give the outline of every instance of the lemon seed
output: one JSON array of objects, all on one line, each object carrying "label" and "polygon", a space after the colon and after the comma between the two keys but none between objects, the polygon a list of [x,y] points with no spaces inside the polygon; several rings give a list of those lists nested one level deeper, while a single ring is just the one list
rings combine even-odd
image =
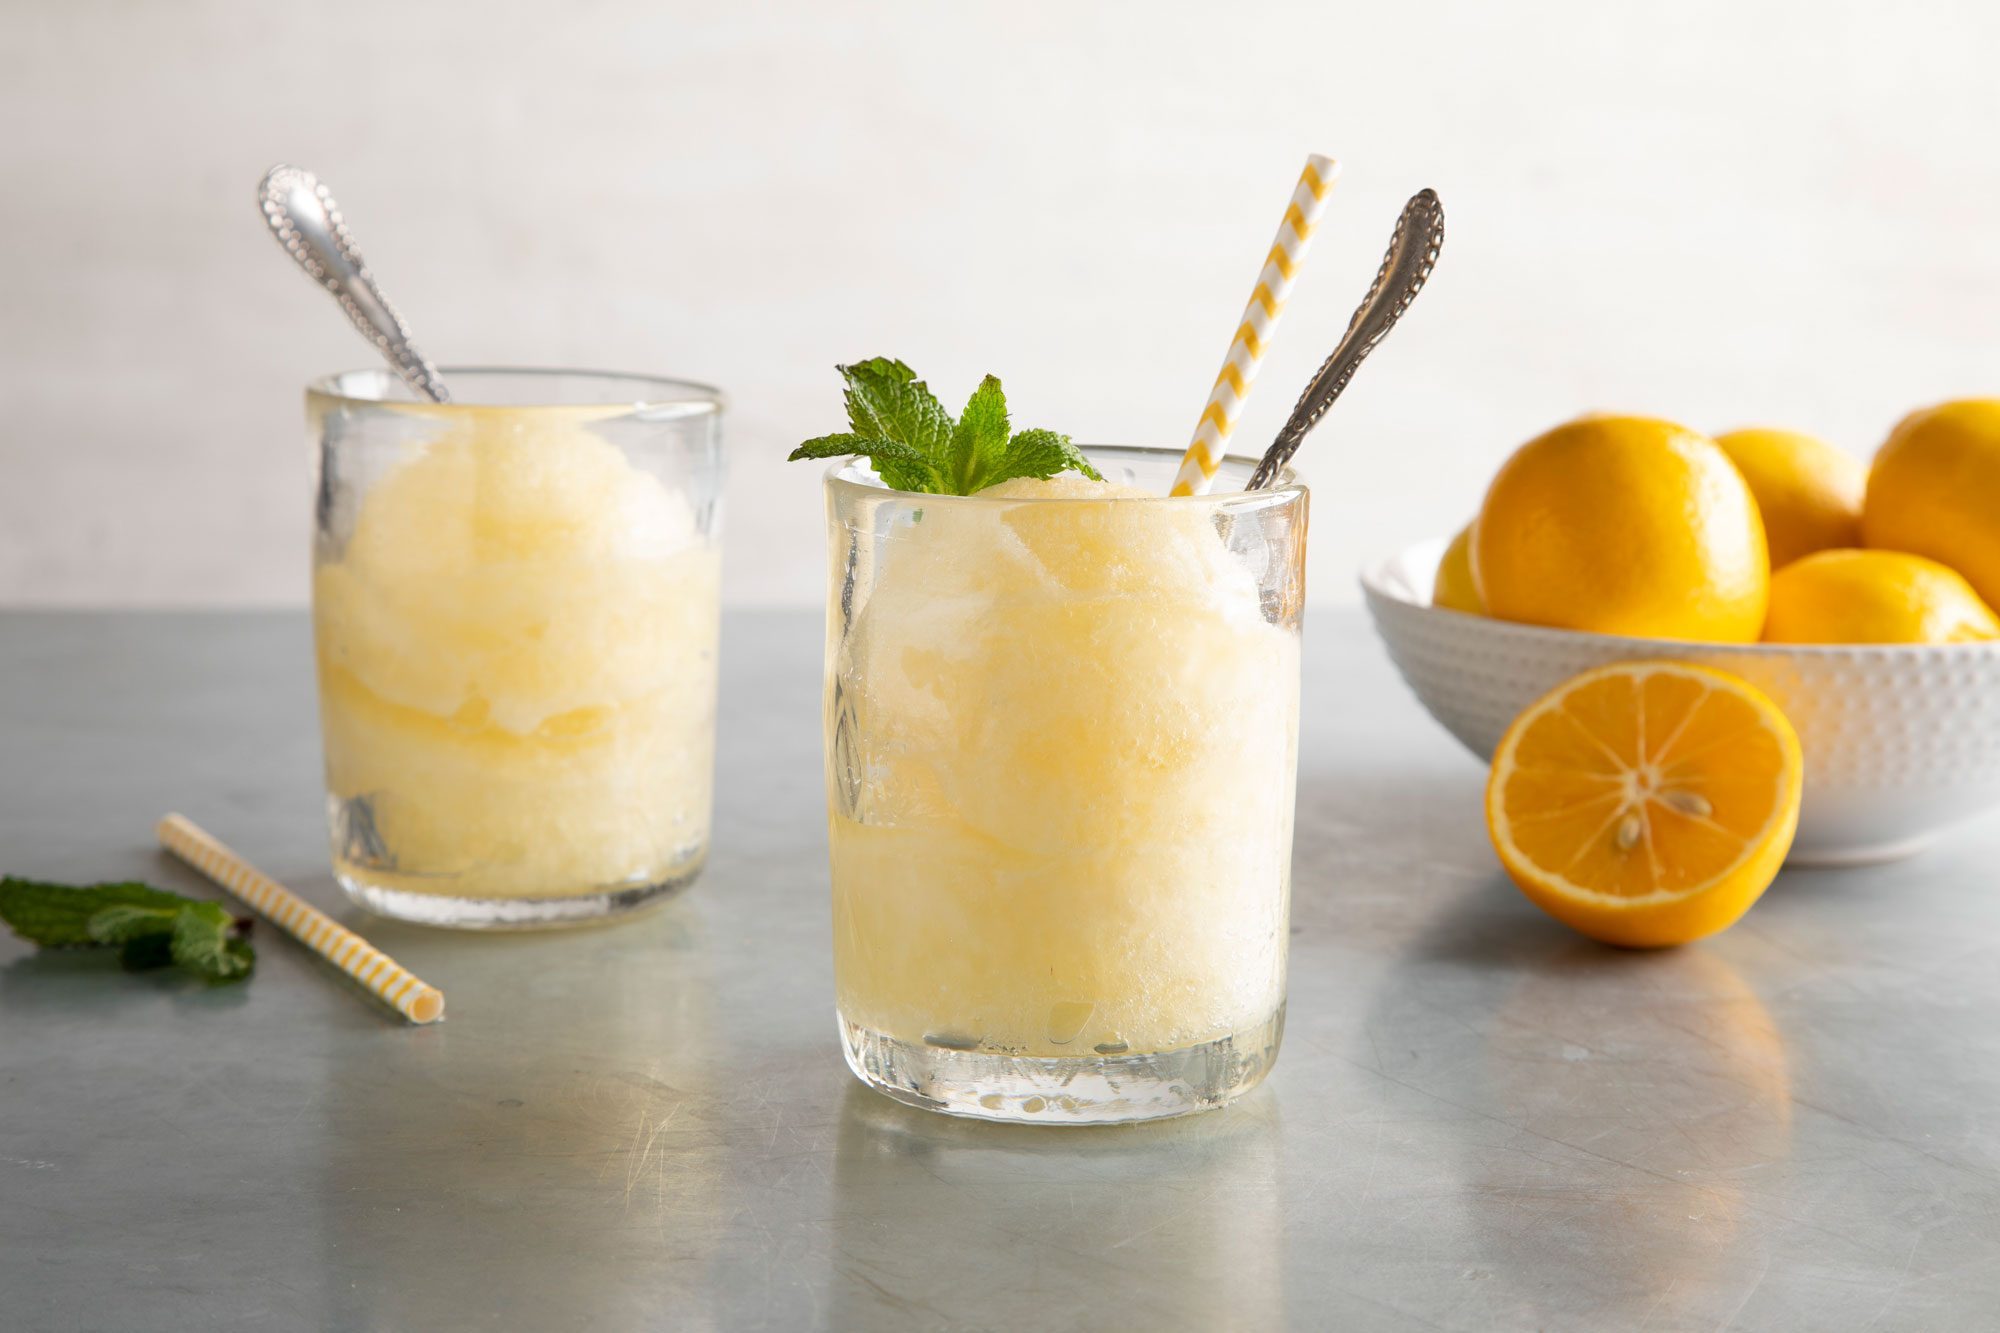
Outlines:
[{"label": "lemon seed", "polygon": [[1644,834],[1644,823],[1641,816],[1636,812],[1626,813],[1618,825],[1615,836],[1616,847],[1621,851],[1628,851],[1638,844]]},{"label": "lemon seed", "polygon": [[1658,798],[1670,809],[1681,815],[1693,818],[1707,818],[1713,814],[1713,804],[1699,793],[1677,789],[1662,792]]}]

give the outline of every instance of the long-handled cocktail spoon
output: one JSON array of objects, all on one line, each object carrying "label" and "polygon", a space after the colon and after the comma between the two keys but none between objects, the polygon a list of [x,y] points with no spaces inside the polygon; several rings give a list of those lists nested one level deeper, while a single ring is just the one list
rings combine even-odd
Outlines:
[{"label": "long-handled cocktail spoon", "polygon": [[449,402],[449,394],[435,367],[415,347],[407,324],[381,290],[358,249],[338,207],[327,188],[309,171],[282,163],[270,169],[260,183],[258,195],[261,212],[280,243],[307,274],[334,296],[355,326],[414,390],[433,402]]},{"label": "long-handled cocktail spoon", "polygon": [[1443,212],[1435,192],[1425,189],[1411,199],[1400,215],[1383,262],[1366,296],[1357,308],[1342,339],[1306,387],[1292,413],[1245,488],[1252,490],[1269,486],[1350,381],[1356,369],[1407,310],[1431,274],[1443,243]]}]

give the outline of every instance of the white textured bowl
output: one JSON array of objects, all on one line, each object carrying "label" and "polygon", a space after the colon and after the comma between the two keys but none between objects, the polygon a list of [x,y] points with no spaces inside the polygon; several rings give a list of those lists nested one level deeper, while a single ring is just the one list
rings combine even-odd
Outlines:
[{"label": "white textured bowl", "polygon": [[1362,570],[1361,584],[1370,613],[1398,670],[1432,716],[1482,760],[1488,760],[1507,726],[1527,705],[1559,682],[1587,668],[1621,660],[1668,659],[1700,663],[1733,673],[1758,685],[1783,708],[1800,735],[1806,766],[1802,814],[1791,857],[1793,864],[1850,864],[1901,857],[1920,849],[1942,830],[2000,807],[2000,644],[1933,646],[1849,646],[1723,645],[1612,636],[1511,623],[1433,607],[1429,595],[1446,540],[1421,542]]}]

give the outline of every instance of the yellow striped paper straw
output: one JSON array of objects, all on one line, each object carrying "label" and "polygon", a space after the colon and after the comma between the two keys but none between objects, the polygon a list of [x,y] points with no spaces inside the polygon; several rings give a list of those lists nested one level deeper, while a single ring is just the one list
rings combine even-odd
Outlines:
[{"label": "yellow striped paper straw", "polygon": [[161,845],[228,890],[344,972],[413,1023],[426,1024],[441,1019],[445,1002],[441,991],[427,985],[371,945],[254,868],[238,854],[178,813],[161,818],[156,829]]},{"label": "yellow striped paper straw", "polygon": [[1253,383],[1339,171],[1336,161],[1314,154],[1308,158],[1300,178],[1169,494],[1177,497],[1207,493],[1227,451],[1227,443]]}]

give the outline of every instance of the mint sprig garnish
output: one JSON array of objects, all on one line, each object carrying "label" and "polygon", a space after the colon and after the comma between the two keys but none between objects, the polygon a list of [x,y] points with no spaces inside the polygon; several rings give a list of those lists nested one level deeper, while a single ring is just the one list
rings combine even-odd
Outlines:
[{"label": "mint sprig garnish", "polygon": [[1066,435],[1039,428],[1012,433],[1001,381],[986,375],[956,420],[949,414],[924,382],[900,360],[879,357],[838,369],[846,383],[845,399],[850,431],[808,439],[789,455],[790,460],[867,456],[886,485],[898,490],[965,496],[1017,477],[1047,478],[1071,469],[1100,482],[1102,477]]},{"label": "mint sprig garnish", "polygon": [[246,977],[254,966],[254,952],[246,937],[251,920],[236,918],[219,902],[193,899],[136,882],[74,886],[10,877],[0,878],[0,918],[22,938],[43,948],[117,947],[122,965],[134,970],[176,965],[208,980],[225,983]]}]

